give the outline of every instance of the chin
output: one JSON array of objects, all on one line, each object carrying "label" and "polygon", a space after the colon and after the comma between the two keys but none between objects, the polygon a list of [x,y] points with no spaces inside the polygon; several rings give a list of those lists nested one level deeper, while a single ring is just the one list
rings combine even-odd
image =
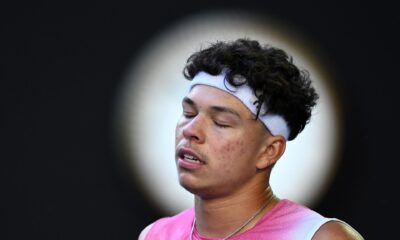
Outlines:
[{"label": "chin", "polygon": [[196,184],[185,176],[181,176],[181,173],[179,177],[179,182],[182,187],[187,191],[195,195],[197,195],[201,192],[203,192],[199,189],[201,189],[201,187],[196,185]]},{"label": "chin", "polygon": [[192,193],[194,192],[192,192],[195,188],[194,184],[185,176],[181,176],[185,174],[180,173],[179,176],[179,182],[182,187],[186,190]]},{"label": "chin", "polygon": [[207,187],[193,184],[183,181],[180,178],[180,185],[186,190],[196,196],[202,199],[211,199],[220,197],[224,195],[220,191],[216,191]]}]

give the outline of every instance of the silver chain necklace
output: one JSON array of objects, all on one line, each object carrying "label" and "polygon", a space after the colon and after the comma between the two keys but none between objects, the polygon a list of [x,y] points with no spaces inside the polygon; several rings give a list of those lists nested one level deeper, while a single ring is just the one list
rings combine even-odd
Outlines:
[{"label": "silver chain necklace", "polygon": [[[269,204],[272,200],[274,196],[274,194],[272,194],[268,199],[253,215],[243,224],[240,227],[223,239],[223,240],[227,240],[228,239],[239,232],[240,231],[252,221],[265,207],[269,205]],[[192,239],[194,232],[196,222],[196,218],[194,218],[191,230],[189,237],[189,240],[193,240]]]}]

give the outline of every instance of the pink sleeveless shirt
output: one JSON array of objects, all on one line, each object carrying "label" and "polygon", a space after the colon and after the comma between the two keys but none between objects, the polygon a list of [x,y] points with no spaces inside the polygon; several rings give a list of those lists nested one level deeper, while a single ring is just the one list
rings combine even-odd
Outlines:
[{"label": "pink sleeveless shirt", "polygon": [[[253,228],[232,237],[229,239],[237,240],[310,240],[318,229],[325,223],[333,220],[340,221],[334,218],[326,218],[308,208],[288,200],[281,200],[275,207],[264,215]],[[147,234],[145,240],[188,240],[194,218],[194,209],[190,208],[174,216],[160,219],[155,222]],[[210,238],[202,237],[195,229],[193,236],[193,240],[221,240],[221,238]]]}]

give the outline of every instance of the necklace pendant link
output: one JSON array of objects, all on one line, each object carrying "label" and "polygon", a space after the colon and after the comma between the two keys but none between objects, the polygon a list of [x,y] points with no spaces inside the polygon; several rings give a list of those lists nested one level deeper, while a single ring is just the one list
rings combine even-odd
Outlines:
[{"label": "necklace pendant link", "polygon": [[[225,240],[226,240],[230,238],[234,235],[236,234],[249,224],[264,208],[266,208],[273,199],[274,198],[274,194],[272,194],[264,204],[243,224],[237,229],[233,232],[224,238],[222,239]],[[196,223],[196,218],[194,218],[191,230],[189,237],[189,240],[192,240]]]}]

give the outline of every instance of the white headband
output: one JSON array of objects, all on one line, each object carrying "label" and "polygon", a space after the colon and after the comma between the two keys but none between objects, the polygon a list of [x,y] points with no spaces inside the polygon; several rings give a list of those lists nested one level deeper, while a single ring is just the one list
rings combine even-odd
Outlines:
[{"label": "white headband", "polygon": [[[247,84],[236,87],[232,85],[226,80],[225,81],[226,75],[224,71],[219,75],[214,76],[202,71],[194,77],[190,84],[189,91],[196,85],[206,85],[214,87],[224,91],[234,96],[240,100],[253,114],[257,115],[257,106],[254,104],[257,99],[252,90]],[[289,136],[290,132],[289,128],[286,122],[282,116],[274,114],[267,113],[267,109],[264,103],[260,112],[259,118],[264,125],[268,128],[272,135],[281,135],[287,140]],[[261,114],[266,113],[268,114]]]}]

